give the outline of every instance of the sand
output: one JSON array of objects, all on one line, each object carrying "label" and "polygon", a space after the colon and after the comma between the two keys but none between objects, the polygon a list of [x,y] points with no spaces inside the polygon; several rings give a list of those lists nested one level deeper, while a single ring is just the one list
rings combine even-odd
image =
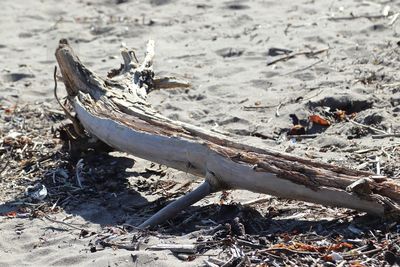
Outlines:
[{"label": "sand", "polygon": [[[158,91],[151,94],[149,101],[163,114],[171,118],[228,134],[239,141],[258,146],[268,147],[319,160],[376,172],[376,165],[371,160],[380,155],[383,175],[400,176],[396,137],[373,139],[372,135],[382,133],[344,121],[336,121],[332,115],[336,109],[345,110],[349,116],[354,113],[356,122],[390,133],[399,132],[400,78],[398,72],[400,67],[399,22],[394,18],[400,9],[399,3],[380,1],[264,1],[260,0],[224,1],[179,1],[175,0],[127,1],[104,0],[100,1],[73,0],[68,2],[54,1],[15,1],[3,0],[0,12],[0,98],[2,106],[44,103],[47,109],[59,109],[53,97],[53,71],[55,64],[54,52],[60,38],[67,38],[83,62],[102,76],[121,63],[119,51],[123,46],[134,47],[141,59],[148,38],[156,41],[155,69],[157,73],[178,76],[192,83],[191,89]],[[204,266],[205,255],[188,262],[181,261],[168,250],[156,251],[145,250],[145,246],[138,251],[108,248],[94,253],[90,252],[89,238],[79,238],[79,231],[44,219],[8,218],[3,215],[0,219],[0,266]],[[136,225],[144,219],[131,214],[127,218],[121,206],[157,199],[159,195],[125,190],[114,199],[105,201],[112,204],[103,208],[99,199],[106,196],[111,199],[111,193],[91,199],[77,207],[63,210],[51,216],[60,220],[69,217],[68,221],[99,233],[107,226],[115,226],[124,221]],[[134,163],[120,166],[129,182],[142,177],[151,163],[136,159]],[[290,114],[295,114],[307,129],[307,134],[320,134],[314,138],[298,140],[285,137],[293,126]],[[199,182],[196,177],[168,169],[166,178],[150,174],[150,178],[175,180],[182,184],[192,180],[191,188]],[[1,193],[0,213],[4,214],[14,208],[10,203],[24,189]],[[308,124],[307,119],[312,113],[331,118],[334,124],[328,128]],[[180,236],[177,231],[172,237],[150,238],[150,242],[189,242],[190,229]],[[263,196],[243,191],[234,191],[226,201],[244,202]],[[200,203],[200,206],[218,204],[220,195],[215,195]],[[294,52],[304,52],[287,60],[268,64],[280,57]],[[315,209],[334,218],[335,214],[319,206],[310,205]],[[261,210],[268,208],[266,204],[257,208]],[[370,149],[364,153],[352,153]]]}]

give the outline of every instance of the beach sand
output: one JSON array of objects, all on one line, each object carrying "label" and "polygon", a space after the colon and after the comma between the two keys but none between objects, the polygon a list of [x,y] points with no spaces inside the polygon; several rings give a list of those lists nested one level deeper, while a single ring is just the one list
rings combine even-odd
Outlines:
[{"label": "beach sand", "polygon": [[[60,38],[67,38],[82,61],[97,73],[105,76],[110,69],[118,67],[121,62],[119,51],[124,46],[136,48],[138,58],[142,58],[147,40],[152,39],[156,41],[155,73],[161,75],[173,75],[190,81],[191,87],[187,89],[156,91],[149,95],[149,102],[165,116],[227,134],[238,141],[261,147],[269,147],[297,155],[363,170],[376,171],[375,157],[379,156],[383,174],[394,177],[400,173],[396,137],[373,139],[372,135],[399,132],[400,77],[398,71],[400,67],[400,23],[396,19],[400,10],[400,3],[377,1],[267,1],[259,0],[225,1],[180,1],[176,0],[124,1],[107,0],[99,1],[75,0],[67,1],[15,1],[3,0],[0,12],[0,103],[3,114],[5,107],[28,105],[45,113],[59,108],[53,96],[53,71],[56,64],[54,53]],[[164,194],[161,189],[139,191],[140,182],[174,181],[176,190],[187,183],[183,193],[201,182],[199,178],[164,167],[161,172],[149,162],[116,152],[102,163],[103,168],[113,168],[123,176],[122,188],[114,192],[102,189],[100,194],[83,198],[79,205],[63,207],[49,217],[76,225],[78,229],[43,218],[28,218],[0,217],[0,266],[204,266],[204,260],[218,253],[218,249],[184,262],[168,250],[157,251],[145,249],[155,244],[173,242],[188,244],[197,240],[191,235],[197,222],[204,227],[223,222],[222,215],[230,220],[237,216],[236,212],[226,212],[219,207],[221,194],[216,194],[195,205],[204,211],[217,210],[217,215],[210,213],[210,221],[193,221],[188,220],[187,229],[163,230],[148,236],[147,243],[142,242],[138,250],[107,248],[93,252],[90,243],[91,238],[123,224],[137,225],[152,213],[144,215],[131,207],[156,200]],[[266,215],[273,203],[283,208],[279,218],[288,225],[295,214],[317,228],[321,219],[333,221],[338,214],[355,214],[346,210],[271,198],[268,202],[254,207],[261,215]],[[28,179],[27,184],[34,184],[45,177],[31,176],[21,171],[19,177],[10,177],[12,171],[6,167],[2,172],[0,182],[5,190],[0,195],[0,214],[15,210],[13,203],[25,190],[23,186],[12,187],[10,180]],[[235,205],[266,196],[239,190],[231,192],[224,202],[235,211]],[[293,125],[291,114],[295,114],[308,133],[317,137],[301,140],[286,138]],[[334,122],[329,128],[309,124],[307,117],[313,114],[329,117]],[[363,127],[347,121],[335,121],[333,115],[336,109],[343,110]],[[3,115],[0,132],[2,140],[11,132]],[[278,227],[267,218],[263,230],[273,233]],[[90,237],[80,237],[81,229],[96,233]],[[59,84],[59,95],[64,95],[63,85]],[[84,159],[85,167],[90,168],[90,160]],[[272,61],[291,54],[287,60]],[[189,212],[182,215],[184,219],[190,217]]]}]

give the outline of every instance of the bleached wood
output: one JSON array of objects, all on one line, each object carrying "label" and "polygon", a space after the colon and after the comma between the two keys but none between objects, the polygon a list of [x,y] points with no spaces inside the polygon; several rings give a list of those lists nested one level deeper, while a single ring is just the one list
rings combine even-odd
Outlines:
[{"label": "bleached wood", "polygon": [[[145,159],[206,178],[205,186],[194,191],[161,211],[141,226],[149,226],[161,223],[195,201],[211,192],[226,189],[243,189],[287,198],[307,201],[327,205],[345,207],[377,215],[400,214],[400,185],[387,178],[373,179],[372,173],[348,169],[329,164],[308,160],[272,150],[258,148],[243,144],[236,143],[225,136],[181,122],[171,120],[156,112],[146,101],[147,93],[156,89],[152,64],[154,56],[154,42],[149,42],[143,63],[131,62],[134,58],[129,51],[123,52],[124,64],[118,75],[104,80],[86,68],[75,55],[70,46],[65,41],[61,41],[56,53],[57,58],[70,101],[81,123],[87,131],[113,147]],[[352,187],[359,179],[363,179],[362,188],[358,185]],[[207,183],[211,188],[205,190]],[[166,84],[162,87],[170,88]]]},{"label": "bleached wood", "polygon": [[176,214],[207,196],[212,192],[212,187],[208,181],[205,181],[193,191],[183,196],[169,204],[139,226],[139,228],[145,228],[153,225],[157,225],[169,219],[172,214]]}]

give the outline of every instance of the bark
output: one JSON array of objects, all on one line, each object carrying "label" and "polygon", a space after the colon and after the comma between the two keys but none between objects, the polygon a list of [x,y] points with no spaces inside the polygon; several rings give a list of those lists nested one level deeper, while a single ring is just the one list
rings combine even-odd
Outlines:
[{"label": "bark", "polygon": [[306,201],[326,205],[344,207],[379,215],[400,215],[400,185],[391,179],[384,177],[374,177],[372,173],[354,170],[306,159],[264,148],[259,148],[234,142],[227,137],[192,125],[166,118],[153,109],[146,101],[147,94],[153,90],[166,88],[185,87],[189,85],[172,77],[161,78],[154,76],[152,66],[154,54],[154,41],[149,41],[145,58],[142,63],[138,62],[133,51],[125,50],[121,52],[124,62],[119,69],[112,70],[106,78],[102,78],[84,66],[65,40],[61,40],[56,52],[56,56],[67,92],[69,100],[80,122],[87,131],[109,145],[119,150],[127,152],[139,157],[205,178],[205,182],[197,189],[166,207],[140,226],[144,227],[159,224],[210,193],[227,189],[243,189],[275,196]]}]

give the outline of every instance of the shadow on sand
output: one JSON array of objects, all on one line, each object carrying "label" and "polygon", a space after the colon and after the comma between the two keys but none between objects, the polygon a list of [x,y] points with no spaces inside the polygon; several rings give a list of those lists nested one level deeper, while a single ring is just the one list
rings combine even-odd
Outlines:
[{"label": "shadow on sand", "polygon": [[[102,226],[113,226],[127,224],[135,226],[140,224],[175,198],[183,194],[185,190],[178,191],[172,195],[153,197],[154,201],[150,201],[144,196],[162,179],[165,174],[145,167],[151,163],[142,161],[138,164],[136,160],[127,156],[113,155],[107,148],[101,151],[85,148],[86,154],[72,153],[63,159],[63,168],[67,169],[69,174],[66,178],[59,177],[55,180],[54,171],[49,170],[47,175],[39,182],[45,185],[48,191],[48,197],[41,201],[21,204],[21,200],[29,201],[22,194],[15,199],[0,205],[0,214],[25,208],[40,210],[46,213],[55,203],[68,214],[81,217],[88,222]],[[346,219],[340,218],[328,220],[321,216],[316,219],[308,219],[306,215],[300,218],[290,218],[292,214],[297,212],[296,208],[284,211],[284,209],[262,214],[259,210],[251,207],[244,207],[239,204],[221,205],[212,204],[204,206],[192,206],[174,218],[155,228],[158,231],[172,235],[181,235],[217,225],[230,225],[232,233],[237,235],[246,234],[272,237],[281,233],[314,233],[325,236],[340,235],[344,238],[355,238],[372,229],[386,228],[389,223],[366,215],[358,216],[349,211],[349,215]],[[79,188],[76,183],[76,165],[81,158],[85,164],[80,173],[83,178],[83,188]]]}]

